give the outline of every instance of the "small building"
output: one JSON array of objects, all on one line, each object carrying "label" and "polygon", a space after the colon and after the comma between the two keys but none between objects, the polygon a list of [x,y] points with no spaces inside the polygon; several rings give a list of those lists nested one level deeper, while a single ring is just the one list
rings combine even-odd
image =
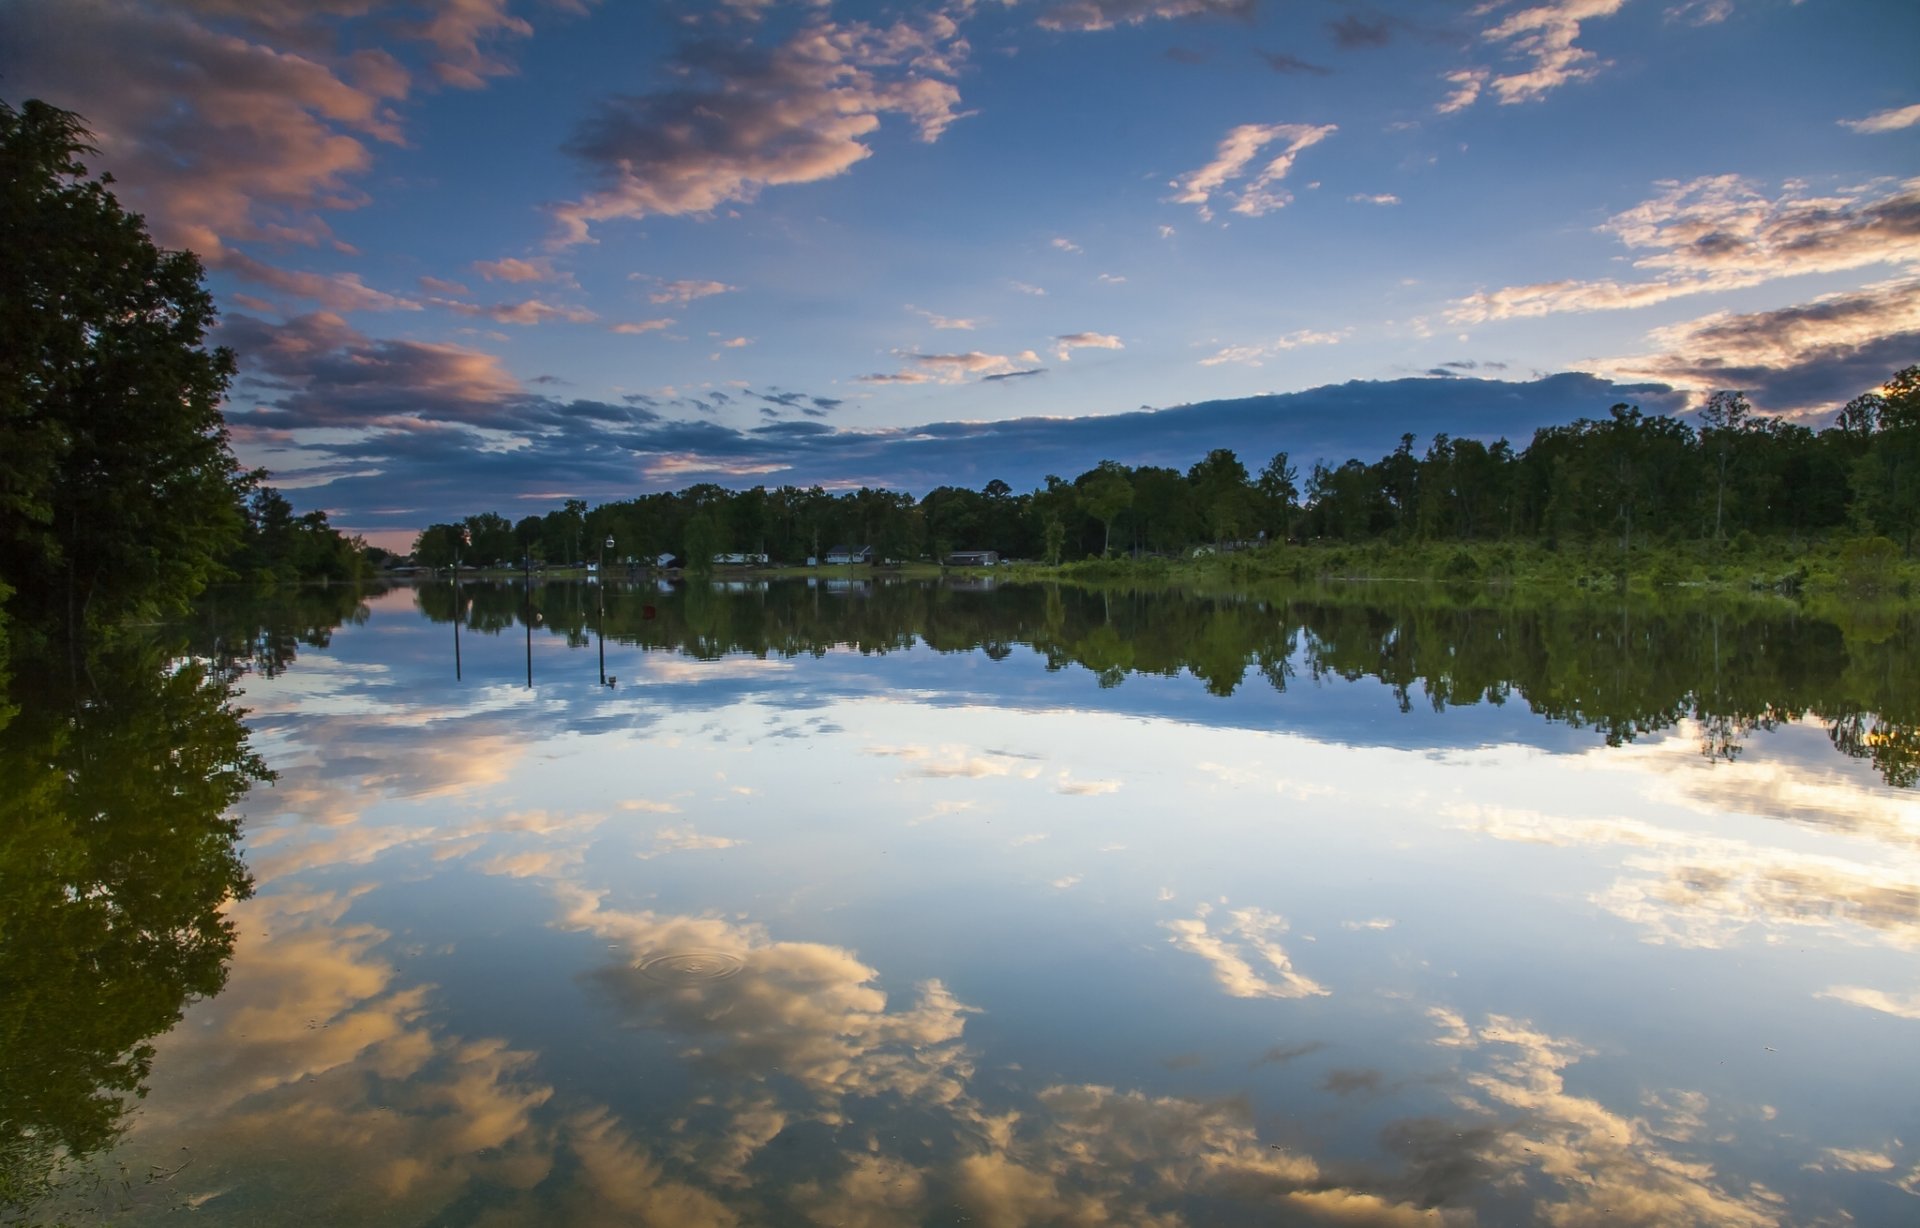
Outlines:
[{"label": "small building", "polygon": [[655,556],[653,566],[663,570],[681,567],[684,563],[682,557],[672,552],[663,552]]},{"label": "small building", "polygon": [[825,560],[828,565],[855,564],[871,564],[874,560],[874,549],[870,546],[835,545],[826,553]]},{"label": "small building", "polygon": [[946,559],[947,565],[961,567],[993,567],[998,565],[1000,557],[997,551],[989,550],[950,551]]}]

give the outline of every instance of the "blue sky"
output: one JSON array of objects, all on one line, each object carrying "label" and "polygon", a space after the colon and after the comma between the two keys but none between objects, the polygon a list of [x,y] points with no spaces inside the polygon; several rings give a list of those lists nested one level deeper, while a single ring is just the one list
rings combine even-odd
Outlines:
[{"label": "blue sky", "polygon": [[1760,407],[1823,425],[1837,405],[1920,355],[1920,6],[1859,0],[1523,0],[1501,3],[1172,0],[598,4],[575,0],[15,0],[0,11],[0,90],[10,102],[38,96],[86,115],[123,194],[164,242],[202,253],[244,372],[230,403],[237,451],[340,524],[386,537],[488,506],[521,515],[566,494],[597,500],[702,481],[928,486],[1075,473],[1101,458],[1186,463],[1213,446],[1314,455],[1376,454],[1405,431],[1514,435],[1624,399],[1675,411],[1713,387],[1743,387]]}]

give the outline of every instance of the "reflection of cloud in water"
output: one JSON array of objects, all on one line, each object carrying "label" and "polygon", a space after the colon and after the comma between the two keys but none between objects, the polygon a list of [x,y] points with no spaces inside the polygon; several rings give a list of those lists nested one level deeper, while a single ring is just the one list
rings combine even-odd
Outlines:
[{"label": "reflection of cloud in water", "polygon": [[[1244,998],[1297,998],[1328,995],[1331,991],[1296,971],[1277,937],[1289,929],[1285,918],[1252,906],[1231,911],[1217,931],[1209,929],[1208,920],[1213,906],[1202,903],[1194,918],[1162,922],[1174,934],[1170,941],[1183,950],[1198,955],[1212,966],[1216,978],[1230,996]],[[1256,958],[1270,970],[1264,974],[1254,966]]]},{"label": "reflection of cloud in water", "polygon": [[322,1222],[429,1216],[477,1181],[524,1189],[547,1175],[551,1158],[532,1122],[552,1090],[529,1076],[533,1057],[496,1040],[466,1040],[440,1033],[427,1019],[431,986],[401,986],[394,967],[372,952],[388,935],[372,926],[341,924],[348,896],[285,893],[237,904],[232,913],[239,935],[231,980],[221,997],[196,1007],[187,1024],[162,1039],[153,1095],[142,1110],[140,1135],[191,1152],[197,1163],[163,1195],[200,1203],[202,1214],[260,1223],[295,1205],[313,1208]]},{"label": "reflection of cloud in water", "polygon": [[1920,860],[1894,856],[1879,865],[1667,829],[1632,819],[1565,819],[1542,813],[1465,804],[1448,807],[1443,813],[1466,821],[1466,828],[1498,839],[1560,846],[1615,845],[1638,851],[1624,857],[1622,865],[1641,874],[1619,878],[1594,898],[1605,909],[1644,928],[1649,941],[1712,948],[1724,947],[1749,927],[1773,930],[1788,926],[1828,929],[1855,940],[1869,939],[1904,948],[1920,947]]},{"label": "reflection of cloud in water", "polygon": [[639,859],[646,860],[671,852],[726,849],[742,845],[743,841],[729,837],[699,834],[690,826],[661,828],[655,833],[653,847],[635,854]]},{"label": "reflection of cloud in water", "polygon": [[987,1121],[986,1149],[960,1160],[956,1176],[961,1204],[984,1224],[1011,1227],[1037,1223],[1179,1225],[1205,1221],[1182,1214],[1181,1203],[1218,1198],[1289,1221],[1388,1228],[1472,1224],[1472,1212],[1423,1207],[1341,1181],[1310,1157],[1263,1142],[1255,1128],[1251,1107],[1242,1099],[1208,1101],[1158,1096],[1094,1085],[1060,1085],[1039,1092],[1037,1113]]},{"label": "reflection of cloud in water", "polygon": [[790,673],[796,668],[795,662],[749,656],[729,656],[708,660],[655,651],[647,653],[626,667],[629,671],[638,670],[640,676],[632,679],[632,685],[657,684],[680,685],[706,683],[718,680],[766,677]]},{"label": "reflection of cloud in water", "polygon": [[[946,745],[937,748],[917,745],[888,746],[874,745],[866,748],[866,753],[877,756],[899,758],[915,765],[906,772],[906,776],[937,779],[999,777],[1015,774],[1014,765],[1006,761],[1009,756],[979,753],[963,746]],[[1021,768],[1017,774],[1030,780],[1039,774],[1039,767]]]},{"label": "reflection of cloud in water", "polygon": [[1841,1001],[1901,1018],[1920,1021],[1920,992],[1897,994],[1874,989],[1854,986],[1837,986],[1820,992],[1817,996]]},{"label": "reflection of cloud in water", "polygon": [[1863,837],[1910,850],[1920,850],[1920,798],[1878,782],[1864,763],[1837,758],[1824,725],[1816,720],[1791,720],[1767,732],[1734,764],[1714,762],[1699,753],[1706,733],[1700,722],[1688,720],[1667,735],[1589,753],[1581,761],[1599,770],[1640,771],[1655,781],[1654,796],[1712,816],[1733,813],[1779,819],[1818,830]]},{"label": "reflection of cloud in water", "polygon": [[[429,849],[437,861],[471,854],[496,837],[577,838],[604,823],[607,816],[598,813],[558,814],[543,810],[531,810],[440,826],[373,825],[362,823],[320,829],[276,828],[255,837],[252,863],[257,880],[265,883],[315,869],[343,865],[363,865],[392,850],[412,846]],[[537,849],[558,869],[577,861],[580,849]],[[490,873],[514,873],[499,856],[500,868],[486,870]]]},{"label": "reflection of cloud in water", "polygon": [[[1544,1190],[1534,1217],[1556,1226],[1646,1225],[1650,1228],[1760,1228],[1781,1223],[1784,1210],[1780,1197],[1756,1183],[1740,1194],[1723,1187],[1711,1165],[1673,1154],[1644,1120],[1619,1115],[1597,1101],[1570,1093],[1564,1072],[1588,1052],[1575,1043],[1540,1032],[1524,1022],[1493,1015],[1482,1028],[1472,1029],[1454,1013],[1442,1010],[1435,1017],[1444,1027],[1437,1043],[1483,1060],[1483,1067],[1463,1072],[1468,1089],[1455,1099],[1462,1110],[1481,1116],[1518,1110],[1520,1119],[1503,1121],[1480,1143],[1478,1160],[1492,1170],[1496,1182],[1516,1187],[1537,1177],[1551,1183],[1559,1198]],[[1678,1091],[1667,1098],[1685,1109],[1669,1117],[1668,1136],[1697,1129],[1708,1102],[1696,1093]]]},{"label": "reflection of cloud in water", "polygon": [[1099,780],[1077,781],[1073,780],[1070,773],[1064,771],[1059,774],[1054,792],[1071,796],[1093,796],[1106,795],[1118,792],[1121,787],[1121,782],[1114,780]]},{"label": "reflection of cloud in water", "polygon": [[[967,1009],[937,980],[922,983],[912,1004],[890,1008],[887,995],[874,984],[879,974],[845,949],[814,943],[775,941],[759,926],[712,917],[671,916],[606,908],[599,896],[562,886],[563,926],[592,933],[627,949],[631,962],[601,969],[593,979],[636,1019],[667,1027],[694,1040],[695,1063],[746,1080],[763,1081],[778,1075],[798,1082],[822,1099],[889,1092],[949,1101],[957,1097],[969,1068],[959,1042]],[[636,966],[650,955],[678,951],[715,952],[741,959],[740,975],[692,984],[667,984],[647,977]]]},{"label": "reflection of cloud in water", "polygon": [[[1437,1007],[1442,1042],[1460,1059],[1456,1119],[1394,1122],[1382,1137],[1407,1163],[1397,1174],[1332,1163],[1262,1138],[1248,1099],[1205,1100],[1088,1084],[1055,1084],[995,1111],[981,1105],[962,1031],[968,1009],[938,982],[924,982],[908,1001],[891,1001],[874,970],[842,947],[777,940],[762,927],[727,919],[622,911],[579,889],[560,885],[561,925],[624,946],[629,958],[592,975],[629,1018],[674,1040],[690,1068],[716,1076],[661,1142],[591,1100],[560,1103],[529,1053],[503,1040],[454,1036],[436,1021],[432,986],[408,985],[377,951],[388,935],[344,920],[352,896],[286,892],[234,906],[241,942],[231,986],[164,1041],[159,1070],[184,1072],[147,1105],[139,1132],[154,1148],[188,1146],[199,1162],[159,1196],[200,1203],[203,1217],[245,1224],[298,1204],[321,1222],[426,1222],[484,1197],[488,1224],[726,1225],[800,1220],[871,1225],[922,1222],[956,1205],[978,1222],[1181,1225],[1258,1215],[1295,1223],[1405,1228],[1474,1224],[1468,1200],[1544,1198],[1534,1217],[1551,1224],[1766,1225],[1781,1217],[1770,1194],[1727,1192],[1709,1166],[1666,1149],[1708,1124],[1705,1097],[1676,1091],[1649,1101],[1657,1126],[1567,1092],[1563,1076],[1584,1050],[1497,1016],[1478,1028]],[[740,974],[721,980],[662,984],[633,966],[665,951],[719,951],[742,960]],[[808,1122],[849,1136],[796,1175],[790,1163],[761,1162],[772,1142]],[[1277,933],[1278,918],[1246,908],[1222,931],[1250,943]],[[1334,1090],[1368,1091],[1378,1077],[1360,1070]],[[1319,1049],[1309,1044],[1274,1049],[1276,1063]],[[861,1129],[873,1121],[915,1123],[911,1131]]]}]

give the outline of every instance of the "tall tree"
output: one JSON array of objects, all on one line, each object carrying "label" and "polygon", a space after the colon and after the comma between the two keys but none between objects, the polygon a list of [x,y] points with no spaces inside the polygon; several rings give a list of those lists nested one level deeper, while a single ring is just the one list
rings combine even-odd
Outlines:
[{"label": "tall tree", "polygon": [[1711,459],[1715,481],[1714,520],[1713,536],[1716,541],[1724,539],[1724,513],[1730,473],[1740,450],[1740,442],[1752,427],[1753,410],[1742,391],[1722,390],[1712,394],[1700,415],[1702,424],[1701,439]]},{"label": "tall tree", "polygon": [[1082,500],[1089,513],[1104,526],[1102,556],[1110,554],[1113,522],[1134,502],[1134,492],[1125,467],[1112,460],[1103,460],[1083,481],[1080,487]]},{"label": "tall tree", "polygon": [[195,256],[156,248],[139,217],[124,210],[109,189],[110,177],[90,178],[80,156],[93,152],[81,118],[42,102],[29,101],[19,110],[0,102],[0,581],[14,589],[13,612],[47,623],[110,622],[139,612],[179,607],[216,574],[241,537],[240,497],[247,482],[232,455],[219,406],[236,368],[231,352],[203,344],[216,314]]}]

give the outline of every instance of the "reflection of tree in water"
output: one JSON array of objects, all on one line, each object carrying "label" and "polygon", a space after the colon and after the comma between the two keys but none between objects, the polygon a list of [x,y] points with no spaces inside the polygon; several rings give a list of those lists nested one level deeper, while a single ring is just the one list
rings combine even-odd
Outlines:
[{"label": "reflection of tree in water", "polygon": [[[1849,611],[1839,623],[1778,603],[1675,598],[1577,599],[1535,605],[1485,594],[1304,589],[1208,595],[1169,589],[1108,589],[1008,584],[984,592],[913,583],[873,583],[854,595],[796,582],[733,593],[701,582],[662,590],[613,582],[603,586],[608,639],[713,659],[732,653],[790,656],[844,649],[883,654],[922,642],[937,651],[1006,655],[1010,644],[1030,645],[1053,670],[1082,665],[1106,688],[1136,676],[1194,676],[1214,695],[1231,696],[1247,683],[1250,669],[1283,693],[1294,675],[1384,682],[1402,710],[1520,702],[1542,717],[1593,730],[1614,746],[1691,720],[1701,723],[1702,753],[1715,760],[1735,760],[1751,733],[1811,714],[1827,724],[1837,749],[1870,762],[1892,785],[1913,786],[1920,770],[1920,630],[1911,611],[1882,612],[1870,622]],[[530,600],[518,585],[476,584],[462,587],[470,628],[495,631],[517,617],[572,643],[590,643],[601,594],[575,584],[536,584]],[[437,622],[452,618],[450,585],[421,588],[421,609]]]},{"label": "reflection of tree in water", "polygon": [[17,710],[0,737],[0,948],[0,1196],[20,1199],[44,1183],[66,1159],[92,1153],[115,1139],[128,1097],[141,1095],[154,1052],[148,1041],[177,1022],[187,1001],[220,991],[234,938],[224,905],[251,892],[251,881],[237,850],[238,822],[228,811],[253,782],[266,778],[219,673],[144,645],[103,651],[90,659],[80,685],[68,683],[65,670],[22,673],[10,698]]},{"label": "reflection of tree in water", "polygon": [[[253,591],[212,589],[202,596],[186,626],[193,652],[236,670],[247,670],[270,678],[280,675],[292,663],[301,647],[326,648],[335,629],[344,624],[362,625],[370,615],[365,600],[386,590],[335,584],[291,586],[263,595]],[[451,617],[450,594],[443,617]]]}]

